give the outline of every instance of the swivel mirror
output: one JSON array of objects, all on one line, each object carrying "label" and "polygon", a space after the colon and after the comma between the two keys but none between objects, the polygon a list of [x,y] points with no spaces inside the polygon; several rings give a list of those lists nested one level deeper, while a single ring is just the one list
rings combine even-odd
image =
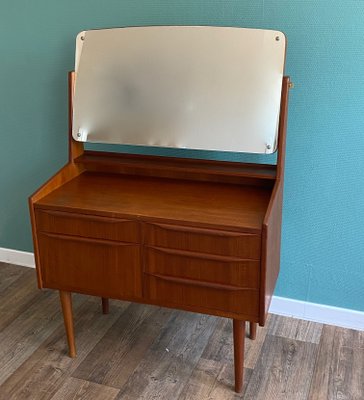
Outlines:
[{"label": "swivel mirror", "polygon": [[161,26],[82,31],[77,37],[76,80],[74,107],[73,136],[75,140],[81,141],[122,144],[259,153],[271,153],[276,150],[280,102],[285,54],[285,35],[277,31],[219,27]]}]

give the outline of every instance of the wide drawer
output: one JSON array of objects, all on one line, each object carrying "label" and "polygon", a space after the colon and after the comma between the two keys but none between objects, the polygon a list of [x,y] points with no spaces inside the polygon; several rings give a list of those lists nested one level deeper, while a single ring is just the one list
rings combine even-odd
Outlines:
[{"label": "wide drawer", "polygon": [[48,233],[40,233],[38,237],[41,273],[44,287],[60,289],[109,297],[119,298],[126,297],[141,297],[142,291],[140,261],[140,246],[128,243],[114,242]]},{"label": "wide drawer", "polygon": [[227,255],[244,258],[260,260],[260,255],[261,239],[260,235],[247,233],[207,229],[166,224],[148,223],[145,226],[145,235],[144,240],[146,244],[156,246],[200,252],[219,255]]},{"label": "wide drawer", "polygon": [[260,261],[243,259],[235,257],[192,252],[182,250],[170,249],[155,247],[145,247],[144,271],[148,274],[160,277],[174,277],[193,280],[201,286],[210,284],[224,286],[228,289],[244,288],[259,289]]},{"label": "wide drawer", "polygon": [[132,220],[104,217],[90,215],[56,211],[42,210],[36,210],[36,222],[37,230],[41,232],[57,233],[69,235],[119,241],[138,243],[140,235],[139,232],[139,226],[137,222]]},{"label": "wide drawer", "polygon": [[238,314],[246,317],[256,318],[259,313],[259,300],[258,291],[252,289],[234,288],[216,284],[216,285],[189,279],[159,275],[151,275],[145,274],[144,280],[147,298],[155,302],[182,308],[186,307],[188,308],[193,307],[196,312],[213,311]]}]

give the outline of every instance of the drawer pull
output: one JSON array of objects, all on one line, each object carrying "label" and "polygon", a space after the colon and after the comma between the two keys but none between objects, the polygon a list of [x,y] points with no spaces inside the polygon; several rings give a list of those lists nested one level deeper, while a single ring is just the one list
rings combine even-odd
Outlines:
[{"label": "drawer pull", "polygon": [[230,256],[225,256],[217,255],[206,253],[195,252],[187,250],[168,249],[156,246],[146,246],[153,250],[158,251],[165,254],[174,255],[193,258],[202,259],[227,263],[238,262],[251,261],[255,261],[253,260]]},{"label": "drawer pull", "polygon": [[216,283],[205,281],[194,280],[190,279],[171,276],[157,274],[145,272],[145,274],[149,275],[156,278],[174,283],[190,285],[191,286],[195,286],[214,289],[221,290],[235,291],[239,291],[250,290],[255,291],[257,290],[245,287],[240,287],[232,285]]},{"label": "drawer pull", "polygon": [[115,223],[130,222],[130,220],[124,219],[107,217],[101,216],[75,213],[67,212],[55,211],[41,210],[42,213],[57,217],[63,217],[77,219],[81,219],[86,220],[91,222],[93,221],[98,222]]},{"label": "drawer pull", "polygon": [[110,240],[99,239],[76,236],[61,234],[44,232],[40,232],[41,235],[48,237],[54,238],[58,238],[64,240],[78,241],[79,242],[94,243],[105,244],[111,246],[135,246],[135,244],[126,242],[122,242]]},{"label": "drawer pull", "polygon": [[186,226],[178,225],[172,225],[155,223],[151,225],[157,226],[163,229],[178,232],[192,233],[201,234],[205,234],[213,236],[226,237],[231,237],[252,236],[256,236],[256,234],[250,233],[241,232],[223,231],[205,228],[201,228]]},{"label": "drawer pull", "polygon": [[36,212],[36,228],[38,232],[45,232],[55,234],[70,236],[75,236],[87,238],[93,238],[99,240],[105,240],[135,243],[140,243],[140,224],[134,220],[106,217],[92,214],[83,214],[51,210],[38,209]]}]

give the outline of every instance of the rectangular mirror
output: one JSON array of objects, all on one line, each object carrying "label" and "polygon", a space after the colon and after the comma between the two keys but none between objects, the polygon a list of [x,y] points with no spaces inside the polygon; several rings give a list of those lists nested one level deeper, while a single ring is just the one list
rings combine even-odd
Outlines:
[{"label": "rectangular mirror", "polygon": [[73,137],[76,141],[225,151],[259,153],[273,153],[276,149],[283,73],[284,69],[286,40],[282,31],[217,27],[183,26],[152,26],[83,31],[76,38],[76,79],[73,116]]}]

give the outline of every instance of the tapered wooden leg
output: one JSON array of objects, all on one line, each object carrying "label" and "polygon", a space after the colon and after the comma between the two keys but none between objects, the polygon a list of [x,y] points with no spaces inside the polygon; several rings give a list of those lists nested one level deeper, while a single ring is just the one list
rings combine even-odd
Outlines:
[{"label": "tapered wooden leg", "polygon": [[257,327],[257,323],[251,322],[248,324],[250,325],[249,328],[249,335],[250,339],[254,340],[256,339]]},{"label": "tapered wooden leg", "polygon": [[234,318],[233,323],[234,347],[234,358],[235,380],[235,390],[237,393],[241,393],[243,388],[243,383],[244,361],[244,352],[245,330],[245,321],[235,320]]},{"label": "tapered wooden leg", "polygon": [[109,299],[107,298],[103,298],[102,296],[102,308],[103,314],[108,314],[109,312]]},{"label": "tapered wooden leg", "polygon": [[73,321],[72,304],[72,300],[71,293],[64,291],[60,291],[60,298],[62,307],[64,322],[66,333],[69,349],[69,355],[72,359],[76,357],[76,351],[74,333]]}]

